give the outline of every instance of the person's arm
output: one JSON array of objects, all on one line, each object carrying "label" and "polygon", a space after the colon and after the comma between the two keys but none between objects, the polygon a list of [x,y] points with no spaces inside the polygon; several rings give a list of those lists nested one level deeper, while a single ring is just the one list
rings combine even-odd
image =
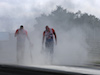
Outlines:
[{"label": "person's arm", "polygon": [[24,32],[26,32],[26,36],[30,44],[31,46],[32,44],[28,35],[27,31]]},{"label": "person's arm", "polygon": [[31,48],[32,47],[34,46],[32,42],[30,40],[29,36],[27,34],[27,38],[29,42]]},{"label": "person's arm", "polygon": [[45,34],[45,30],[43,33],[42,45],[44,44]]},{"label": "person's arm", "polygon": [[44,46],[45,34],[45,30],[43,33],[42,44],[42,48],[41,52],[44,52]]},{"label": "person's arm", "polygon": [[27,33],[26,35],[28,40],[30,43],[30,39]]},{"label": "person's arm", "polygon": [[18,33],[18,28],[15,33],[15,37],[16,37]]},{"label": "person's arm", "polygon": [[57,45],[57,37],[54,29],[52,29],[53,31],[54,37],[55,35],[55,41]]}]

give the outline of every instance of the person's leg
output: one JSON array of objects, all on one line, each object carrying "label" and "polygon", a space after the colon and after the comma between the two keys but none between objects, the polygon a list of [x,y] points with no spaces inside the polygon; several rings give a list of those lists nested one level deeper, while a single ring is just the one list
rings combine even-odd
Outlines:
[{"label": "person's leg", "polygon": [[46,55],[46,62],[48,62],[48,64],[52,64],[53,60],[53,56],[54,48],[54,44],[53,39],[52,41],[46,42],[45,47],[46,45],[46,51],[45,49]]},{"label": "person's leg", "polygon": [[19,64],[19,55],[20,51],[19,53],[20,49],[20,46],[18,40],[17,41],[16,53],[17,64]]},{"label": "person's leg", "polygon": [[19,49],[21,49],[19,45],[17,43],[17,64],[21,64],[20,63],[21,51],[20,53],[21,50]]},{"label": "person's leg", "polygon": [[19,64],[23,64],[24,60],[24,51],[25,47],[24,44],[22,45],[19,43],[17,43],[17,63]]},{"label": "person's leg", "polygon": [[45,63],[48,64],[50,63],[50,53],[49,46],[49,42],[47,40],[45,43]]},{"label": "person's leg", "polygon": [[53,61],[54,55],[53,56],[54,52],[54,42],[52,40],[50,43],[50,53],[49,51],[50,55],[50,62],[52,65]]},{"label": "person's leg", "polygon": [[20,56],[21,57],[20,60],[21,64],[24,64],[24,56],[25,48],[24,44],[22,46],[21,44],[21,49],[20,53],[21,51]]}]

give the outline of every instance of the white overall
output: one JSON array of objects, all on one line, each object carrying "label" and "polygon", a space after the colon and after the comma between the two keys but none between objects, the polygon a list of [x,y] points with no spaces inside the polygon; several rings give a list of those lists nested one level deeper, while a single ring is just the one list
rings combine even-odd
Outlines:
[{"label": "white overall", "polygon": [[23,64],[24,62],[24,56],[25,46],[26,34],[25,30],[24,29],[20,30],[19,28],[17,36],[17,63],[19,64]]}]

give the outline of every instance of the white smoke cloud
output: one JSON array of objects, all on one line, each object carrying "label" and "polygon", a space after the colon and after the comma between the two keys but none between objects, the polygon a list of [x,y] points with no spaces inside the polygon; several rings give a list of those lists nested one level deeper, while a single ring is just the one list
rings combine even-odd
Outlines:
[{"label": "white smoke cloud", "polygon": [[55,53],[56,54],[55,57],[55,62],[61,65],[82,65],[87,63],[88,55],[88,47],[89,47],[86,42],[86,35],[83,30],[79,27],[74,27],[76,28],[73,28],[67,32],[58,33],[58,43]]},{"label": "white smoke cloud", "polygon": [[[62,30],[62,31],[59,32],[59,30],[55,30],[57,34],[58,42],[58,43],[59,44],[55,45],[54,54],[53,64],[56,65],[79,65],[77,66],[82,65],[86,65],[88,62],[88,49],[89,47],[86,41],[87,36],[86,35],[85,31],[80,27],[75,27],[70,30],[66,32]],[[29,65],[32,59],[32,61],[33,61],[31,65],[48,65],[48,61],[50,63],[48,59],[47,58],[42,52],[41,54],[42,46],[42,31],[41,33],[39,32],[34,32],[33,34],[35,35],[30,35],[31,39],[34,44],[34,45],[33,49],[28,49],[27,48],[25,56],[26,60],[25,59],[26,65]],[[30,50],[31,50],[32,58],[31,60],[30,56]],[[28,60],[30,61],[27,62],[27,60]],[[46,62],[47,60],[47,64]]]},{"label": "white smoke cloud", "polygon": [[[10,31],[14,33],[15,30],[22,24],[24,25],[26,30],[31,31],[33,30],[33,26],[35,23],[35,22],[34,18],[38,16],[42,13],[49,14],[52,10],[56,9],[56,5],[60,5],[69,10],[76,12],[77,10],[81,10],[83,12],[88,12],[88,13],[96,15],[98,17],[99,17],[98,15],[100,12],[99,10],[98,12],[99,7],[97,7],[99,2],[98,0],[97,0],[93,2],[93,0],[89,1],[85,1],[85,2],[78,0],[59,0],[42,0],[44,1],[38,0],[4,0],[0,0],[0,21],[0,31]],[[88,46],[86,42],[86,37],[85,32],[81,29],[83,28],[77,27],[79,28],[73,28],[69,31],[67,32],[63,32],[65,31],[59,32],[57,29],[56,31],[58,39],[58,43],[56,47],[55,45],[55,53],[54,60],[54,64],[65,65],[79,65],[86,63],[87,59],[86,59],[88,54],[87,50]],[[35,46],[31,49],[28,47],[27,48],[25,54],[25,61],[27,65],[33,60],[33,64],[44,64],[44,59],[42,53],[41,55],[42,37],[42,31],[41,33],[35,32],[37,33],[32,33],[28,36],[30,37],[32,42],[34,45]],[[13,39],[10,39],[11,43],[12,44],[8,47],[7,45],[7,48],[12,47],[8,50],[1,51],[2,54],[0,59],[1,59],[2,62],[4,62],[6,61],[7,63],[12,62],[10,61],[11,59],[13,63],[14,62],[16,62],[16,44],[15,39],[16,39],[12,34]],[[30,49],[32,52],[31,52],[33,57],[31,60],[30,53]],[[13,55],[9,55],[7,54],[12,54],[13,52]],[[48,25],[52,25],[52,22],[51,24]],[[7,58],[8,60],[6,60]],[[94,5],[96,6],[93,6]],[[12,40],[14,41],[11,41]],[[13,56],[15,57],[12,57]]]}]

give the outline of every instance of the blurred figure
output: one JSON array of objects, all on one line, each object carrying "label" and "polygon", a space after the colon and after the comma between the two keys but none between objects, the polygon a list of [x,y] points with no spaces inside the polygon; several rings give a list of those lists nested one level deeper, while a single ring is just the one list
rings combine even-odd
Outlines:
[{"label": "blurred figure", "polygon": [[29,39],[27,31],[24,29],[23,25],[21,25],[19,29],[17,29],[15,33],[15,37],[17,37],[17,63],[19,64],[23,64],[24,58],[24,53],[25,47],[25,43],[26,37],[31,45],[31,43]]},{"label": "blurred figure", "polygon": [[[42,48],[45,40],[45,52],[47,56],[46,55],[46,59],[48,59],[50,63],[52,63],[54,50],[54,38],[55,38],[55,42],[57,45],[57,39],[55,31],[53,28],[49,28],[49,26],[46,26],[45,29],[44,33],[43,31],[43,35]],[[54,35],[55,37],[53,37]]]}]

